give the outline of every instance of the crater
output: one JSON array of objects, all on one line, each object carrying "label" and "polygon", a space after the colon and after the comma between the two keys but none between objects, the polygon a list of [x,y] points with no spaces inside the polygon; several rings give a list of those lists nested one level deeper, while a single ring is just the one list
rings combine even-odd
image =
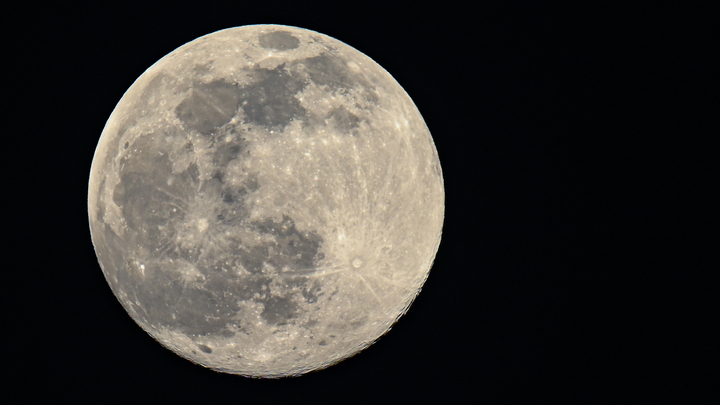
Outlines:
[{"label": "crater", "polygon": [[279,51],[285,51],[298,48],[299,44],[299,40],[288,32],[284,31],[276,31],[267,33],[260,36],[259,41],[260,46],[266,49],[271,49]]}]

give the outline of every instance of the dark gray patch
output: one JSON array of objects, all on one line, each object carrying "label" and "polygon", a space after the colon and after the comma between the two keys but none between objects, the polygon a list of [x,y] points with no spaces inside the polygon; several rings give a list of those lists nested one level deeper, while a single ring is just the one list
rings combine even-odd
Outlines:
[{"label": "dark gray patch", "polygon": [[238,275],[235,270],[238,268],[238,256],[231,252],[224,260],[219,260],[205,269],[206,280],[202,287],[209,291],[213,291],[217,296],[221,296],[225,299],[240,300],[245,300],[264,299],[269,291],[272,278],[264,275]]},{"label": "dark gray patch", "polygon": [[185,286],[173,272],[157,267],[153,267],[148,264],[145,270],[146,280],[132,282],[137,301],[147,315],[147,319],[150,323],[164,325],[190,335],[201,336],[212,334],[219,334],[224,336],[233,335],[226,328],[228,324],[236,322],[232,319],[239,310],[237,296],[222,293],[227,289],[228,284],[222,284],[220,289],[207,289],[194,286]]},{"label": "dark gray patch", "polygon": [[249,272],[253,274],[258,274],[262,272],[265,263],[269,257],[269,250],[267,245],[260,245],[258,246],[253,246],[247,249],[244,249],[242,253],[241,260],[243,267]]},{"label": "dark gray patch", "polygon": [[122,137],[129,129],[133,127],[137,124],[137,120],[132,118],[127,117],[120,123],[118,131],[116,137],[113,139],[118,143],[111,149],[111,153],[115,152],[119,152],[119,143]]},{"label": "dark gray patch", "polygon": [[257,178],[257,174],[255,173],[250,173],[244,183],[245,188],[250,191],[254,191],[258,190],[260,186]]},{"label": "dark gray patch", "polygon": [[232,187],[228,186],[223,189],[221,194],[223,203],[230,205],[239,204],[243,202],[248,192],[247,188],[243,187]]},{"label": "dark gray patch", "polygon": [[329,118],[331,119],[334,126],[340,131],[344,133],[352,133],[352,130],[359,127],[360,118],[350,112],[344,107],[341,106],[335,109],[329,114]]},{"label": "dark gray patch", "polygon": [[136,110],[139,111],[146,110],[146,108],[150,103],[150,99],[153,98],[154,103],[159,102],[162,98],[161,93],[162,95],[161,89],[163,85],[164,78],[167,77],[164,73],[159,73],[152,78],[144,88],[139,99],[140,104]]},{"label": "dark gray patch", "polygon": [[216,220],[221,224],[225,226],[237,226],[242,224],[245,220],[248,214],[247,208],[244,204],[244,202],[239,202],[233,206],[221,208],[216,216]]},{"label": "dark gray patch", "polygon": [[145,314],[144,319],[150,324],[163,325],[190,335],[199,336],[215,335],[230,337],[236,333],[232,330],[241,326],[235,317],[240,310],[239,303],[244,300],[251,300],[268,304],[266,315],[271,322],[278,323],[295,315],[297,308],[290,299],[268,298],[272,279],[264,276],[248,276],[240,277],[229,270],[235,266],[231,263],[218,263],[213,266],[198,266],[206,281],[201,286],[193,285],[187,286],[177,278],[177,273],[157,267],[146,266],[145,270],[148,280],[126,279],[130,273],[126,273],[121,284],[135,286],[132,291]]},{"label": "dark gray patch", "polygon": [[342,88],[351,88],[354,83],[352,75],[342,59],[325,54],[299,61],[305,72],[313,82],[319,85],[327,85],[330,89],[335,90]]},{"label": "dark gray patch", "polygon": [[169,198],[154,186],[145,182],[141,173],[131,172],[122,176],[122,180],[114,190],[113,199],[121,208],[128,228],[141,239],[144,244],[151,243],[152,247],[156,247],[161,244],[159,227],[166,225],[170,221],[173,207],[168,204]]},{"label": "dark gray patch", "polygon": [[294,96],[306,85],[303,81],[289,75],[284,64],[274,69],[266,69],[258,68],[252,71],[257,77],[257,82],[239,89],[239,100],[245,116],[245,122],[264,126],[270,130],[281,129],[288,125],[294,119],[298,119],[305,115],[305,110]]},{"label": "dark gray patch", "polygon": [[[172,227],[165,226],[178,216],[173,210],[194,190],[198,180],[198,169],[193,163],[184,173],[172,174],[172,163],[166,155],[162,155],[152,148],[151,141],[152,134],[137,138],[138,150],[120,160],[120,181],[113,191],[113,200],[122,210],[127,227],[136,238],[136,242],[150,249],[159,248],[166,244],[168,240],[172,240]],[[169,186],[168,179],[172,176],[174,180]],[[187,208],[180,205],[181,210]]]},{"label": "dark gray patch", "polygon": [[251,273],[258,274],[264,271],[267,264],[277,271],[306,271],[312,269],[317,265],[317,261],[324,257],[320,249],[323,240],[315,231],[304,233],[298,230],[291,218],[285,216],[279,222],[270,218],[252,223],[258,232],[275,236],[273,241],[241,249],[241,262],[244,268]]},{"label": "dark gray patch", "polygon": [[306,282],[308,281],[308,277],[291,274],[291,275],[284,277],[283,278],[281,283],[284,288],[289,291],[298,291],[302,290],[305,286]]},{"label": "dark gray patch", "polygon": [[307,303],[311,304],[316,303],[318,299],[322,294],[322,289],[320,283],[315,279],[311,285],[306,285],[302,292],[302,295],[305,299]]},{"label": "dark gray patch", "polygon": [[170,222],[173,215],[172,210],[173,206],[169,205],[170,198],[151,184],[147,184],[139,173],[128,173],[122,177],[122,182],[114,189],[113,200],[122,202],[121,208],[128,228],[139,244],[150,249],[159,248],[165,243],[167,235],[164,227]]},{"label": "dark gray patch", "polygon": [[233,289],[237,295],[241,300],[250,300],[254,299],[256,295],[261,299],[269,292],[269,286],[272,281],[271,277],[261,276],[248,276],[241,278],[237,284],[233,286]]},{"label": "dark gray patch", "polygon": [[[93,235],[93,239],[99,261],[103,266],[103,270],[108,274],[107,278],[114,291],[118,291],[119,288],[125,284],[121,281],[126,273],[126,263],[124,256],[126,252],[125,243],[109,226],[96,223],[91,223]],[[97,225],[103,227],[98,230]]]},{"label": "dark gray patch", "polygon": [[[305,233],[301,232],[296,228],[293,220],[289,217],[285,215],[280,221],[276,221],[270,218],[253,223],[259,232],[269,234],[275,236],[275,242],[266,244],[268,255],[266,261],[277,269],[281,269],[286,267],[291,271],[298,271],[312,269],[317,265],[317,261],[322,259],[323,255],[320,251],[320,247],[323,241],[321,237],[314,231]],[[268,254],[270,249],[272,249],[272,255]]]},{"label": "dark gray patch", "polygon": [[364,79],[361,75],[358,75],[349,68],[346,63],[347,61],[337,56],[327,53],[295,62],[295,68],[307,76],[308,80],[312,81],[318,85],[325,86],[332,92],[338,92],[342,93],[350,89],[356,89],[361,90],[364,98],[371,103],[376,104],[379,100],[373,84]]},{"label": "dark gray patch", "polygon": [[180,103],[176,108],[175,112],[177,116],[187,127],[204,135],[208,135],[213,133],[226,124],[235,116],[238,110],[239,102],[239,98],[236,86],[220,80],[209,83],[196,83],[193,87],[191,95]]},{"label": "dark gray patch", "polygon": [[272,49],[280,51],[284,51],[298,48],[299,44],[299,40],[288,32],[284,31],[276,31],[267,33],[260,36],[259,41],[260,46],[266,49]]},{"label": "dark gray patch", "polygon": [[319,346],[327,346],[328,344],[324,339],[319,342],[318,343]]},{"label": "dark gray patch", "polygon": [[359,328],[367,323],[367,320],[363,318],[364,319],[357,320],[350,323],[350,326],[355,329]]},{"label": "dark gray patch", "polygon": [[234,138],[228,142],[221,140],[216,144],[213,153],[213,159],[218,167],[223,168],[227,166],[232,161],[239,158],[244,151],[246,150],[248,142],[241,138]]},{"label": "dark gray patch", "polygon": [[202,344],[197,344],[198,348],[203,352],[208,354],[212,353],[212,349],[211,348],[207,346]]},{"label": "dark gray patch", "polygon": [[293,302],[291,297],[284,297],[272,296],[262,301],[264,308],[261,317],[271,324],[286,324],[288,320],[297,316],[298,312],[298,306]]},{"label": "dark gray patch", "polygon": [[[311,286],[307,277],[291,273],[312,271],[323,257],[320,248],[323,241],[317,233],[300,231],[287,215],[280,220],[267,219],[249,224],[259,232],[273,236],[272,241],[250,247],[238,239],[226,241],[230,248],[221,254],[201,255],[200,249],[185,251],[179,246],[168,246],[168,241],[173,241],[178,230],[173,221],[179,221],[190,200],[204,196],[221,196],[214,214],[220,224],[234,226],[248,219],[244,204],[247,194],[258,189],[257,178],[251,175],[242,186],[230,186],[224,183],[221,169],[198,190],[199,172],[193,163],[183,174],[172,173],[172,163],[166,155],[158,153],[156,135],[148,134],[137,139],[134,144],[138,149],[124,156],[120,163],[121,184],[114,189],[113,199],[121,207],[128,226],[128,240],[118,240],[111,251],[97,253],[104,263],[113,262],[117,276],[116,291],[121,290],[128,294],[126,309],[146,325],[163,326],[194,336],[218,335],[232,337],[237,326],[237,316],[242,301],[249,300],[264,303],[263,319],[272,324],[283,324],[298,314],[300,301],[315,302],[320,294],[320,285],[315,281]],[[157,247],[165,259],[181,257],[193,263],[204,277],[194,281],[202,284],[185,284],[176,271],[159,264],[146,261],[144,271],[139,271],[138,264],[124,247],[140,245],[152,252]],[[213,157],[218,164],[227,164],[243,153],[244,141],[238,137],[236,141],[221,143],[219,136],[214,144]],[[280,297],[271,295],[271,283],[277,276],[284,289]],[[237,269],[242,266],[252,274],[238,275]],[[106,234],[119,239],[105,226]],[[115,251],[117,258],[104,258]],[[172,176],[174,180],[169,186],[167,179]],[[176,207],[181,208],[177,213],[171,210]]]},{"label": "dark gray patch", "polygon": [[210,60],[208,63],[200,65],[196,65],[193,69],[194,74],[200,76],[200,75],[204,75],[210,73],[212,69],[214,61]]}]

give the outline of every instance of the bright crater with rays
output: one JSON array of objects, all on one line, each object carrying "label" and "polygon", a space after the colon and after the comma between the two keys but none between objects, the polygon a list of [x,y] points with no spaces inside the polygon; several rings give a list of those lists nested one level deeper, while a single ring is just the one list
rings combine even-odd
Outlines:
[{"label": "bright crater with rays", "polygon": [[88,203],[91,231],[96,253],[110,287],[130,316],[160,343],[189,360],[219,371],[257,377],[282,377],[324,368],[359,352],[387,332],[412,303],[429,274],[440,240],[444,211],[443,179],[437,153],[428,129],[413,102],[395,80],[371,59],[342,42],[312,31],[286,26],[259,25],[221,30],[184,45],[154,64],[131,86],[112,113],[98,143],[90,175]]}]

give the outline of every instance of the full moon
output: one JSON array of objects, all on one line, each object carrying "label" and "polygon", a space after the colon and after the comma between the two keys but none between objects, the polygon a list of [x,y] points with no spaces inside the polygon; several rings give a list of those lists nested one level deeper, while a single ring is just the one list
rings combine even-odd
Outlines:
[{"label": "full moon", "polygon": [[98,143],[90,171],[88,200],[89,222],[93,243],[102,271],[115,296],[136,323],[161,344],[190,361],[221,372],[265,379],[298,375],[330,366],[359,352],[385,334],[408,309],[427,278],[439,246],[444,216],[444,188],[440,163],[430,132],[409,96],[390,74],[367,56],[344,43],[314,31],[279,25],[252,25],[218,31],[185,44],[151,66],[127,90],[108,119]]}]

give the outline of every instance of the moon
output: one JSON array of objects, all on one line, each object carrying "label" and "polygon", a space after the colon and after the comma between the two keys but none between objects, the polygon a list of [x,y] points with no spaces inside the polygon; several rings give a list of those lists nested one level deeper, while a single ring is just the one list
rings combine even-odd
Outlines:
[{"label": "moon", "polygon": [[260,378],[295,376],[327,367],[360,352],[388,331],[409,308],[426,280],[440,243],[444,214],[444,184],[438,155],[429,131],[413,101],[392,76],[370,58],[338,40],[310,30],[279,25],[254,25],[221,30],[187,43],[156,62],[132,84],[109,117],[96,148],[89,177],[88,208],[91,236],[102,271],[115,296],[138,325],[164,346],[194,363],[222,372]]}]

